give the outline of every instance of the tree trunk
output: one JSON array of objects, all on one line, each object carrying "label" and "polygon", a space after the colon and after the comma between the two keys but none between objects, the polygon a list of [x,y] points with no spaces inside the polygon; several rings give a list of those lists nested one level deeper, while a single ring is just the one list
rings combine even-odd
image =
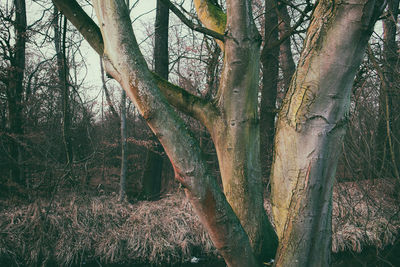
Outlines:
[{"label": "tree trunk", "polygon": [[249,238],[256,257],[265,259],[274,257],[277,240],[273,229],[266,215],[263,205],[263,193],[261,177],[260,156],[260,138],[257,105],[258,98],[259,52],[261,38],[254,24],[251,12],[251,1],[234,1],[227,1],[227,22],[225,34],[230,37],[226,39],[223,49],[225,52],[223,72],[217,97],[219,111],[221,115],[216,119],[212,127],[208,127],[214,142],[218,157],[224,193],[229,203],[238,217]]},{"label": "tree trunk", "polygon": [[[168,50],[168,35],[169,13],[169,8],[159,0],[157,2],[155,28],[155,44],[154,49],[155,71],[161,78],[168,80],[169,67]],[[161,155],[163,151],[161,145],[158,145],[158,140],[157,143],[156,151],[148,150],[146,158],[145,168],[142,180],[143,182],[143,193],[145,198],[150,199],[155,199],[159,197],[161,189],[163,158]]]},{"label": "tree trunk", "polygon": [[261,93],[260,118],[261,157],[262,169],[262,174],[265,180],[269,180],[270,170],[272,162],[273,148],[273,143],[275,131],[276,103],[279,73],[279,45],[272,46],[270,45],[278,42],[278,19],[276,9],[277,9],[276,2],[272,0],[265,0],[265,20],[264,37],[265,43],[261,55],[263,81]]},{"label": "tree trunk", "polygon": [[[248,238],[239,221],[220,190],[215,178],[211,176],[210,172],[203,158],[199,145],[161,93],[157,85],[157,81],[148,69],[145,60],[141,54],[132,30],[131,22],[124,2],[120,0],[114,1],[95,1],[94,3],[105,44],[104,58],[106,69],[123,87],[134,102],[139,111],[160,141],[173,164],[176,176],[185,188],[186,194],[209,233],[216,247],[223,256],[229,266],[258,266]],[[205,109],[203,114],[211,121],[215,116],[211,111]],[[195,105],[199,103],[191,103]]]},{"label": "tree trunk", "polygon": [[22,167],[22,148],[18,141],[20,141],[23,133],[23,115],[22,111],[23,107],[23,80],[25,68],[25,55],[26,33],[27,24],[26,17],[26,8],[24,0],[14,0],[15,11],[15,24],[14,28],[15,40],[15,44],[11,53],[11,65],[8,74],[8,81],[9,81],[7,90],[8,112],[8,121],[9,131],[12,136],[9,143],[9,151],[12,162],[10,168],[10,178],[14,181],[20,184],[24,184],[24,173]]},{"label": "tree trunk", "polygon": [[124,201],[126,194],[126,184],[127,162],[127,137],[126,116],[126,92],[123,90],[121,94],[121,128],[120,126],[121,134],[121,163],[120,184],[120,201]]},{"label": "tree trunk", "polygon": [[398,16],[399,0],[388,0],[388,16],[383,20],[384,38],[383,57],[384,61],[382,67],[382,77],[380,92],[380,113],[376,138],[377,148],[377,166],[380,170],[385,171],[382,176],[395,176],[399,181],[400,163],[400,144],[397,137],[400,136],[400,120],[399,116],[400,108],[400,91],[398,75],[399,71],[399,55],[396,40],[396,27]]},{"label": "tree trunk", "polygon": [[321,0],[315,9],[298,66],[278,117],[275,141],[275,152],[272,175],[272,205],[276,228],[280,242],[275,262],[277,266],[329,266],[331,257],[331,240],[332,192],[336,167],[349,110],[351,89],[356,71],[362,60],[364,51],[376,20],[380,14],[383,1],[363,0],[335,3],[325,0]]},{"label": "tree trunk", "polygon": [[[187,196],[215,245],[229,266],[258,266],[262,257],[273,257],[276,243],[275,234],[266,216],[263,204],[259,155],[258,86],[260,37],[253,22],[250,0],[226,0],[227,15],[212,2],[205,0],[194,0],[197,12],[204,25],[215,32],[214,36],[225,35],[218,43],[224,53],[224,68],[216,102],[211,102],[193,95],[150,72],[136,42],[126,6],[122,0],[109,1],[97,0],[94,4],[103,39],[92,35],[97,29],[73,0],[53,0],[71,19],[96,51],[103,56],[107,72],[119,82],[162,144],[174,167],[176,178],[183,185]],[[373,0],[355,0],[350,3],[336,3],[326,0],[320,0],[314,14],[301,60],[282,110],[279,116],[272,184],[275,221],[281,242],[277,256],[277,266],[328,266],[330,259],[331,208],[333,179],[339,153],[338,144],[343,135],[352,81],[373,26],[380,13]],[[218,184],[208,168],[199,145],[171,105],[197,119],[209,130],[216,147],[225,195],[221,191]]]},{"label": "tree trunk", "polygon": [[[295,71],[295,64],[293,60],[293,57],[291,49],[291,40],[289,36],[280,46],[280,57],[281,67],[283,75],[283,86],[286,92],[289,87],[292,77]],[[279,21],[278,25],[279,31],[279,37],[282,38],[290,31],[290,23],[291,19],[288,13],[287,6],[286,4],[280,2],[278,3],[279,15]]]},{"label": "tree trunk", "polygon": [[54,42],[56,53],[57,62],[58,78],[58,83],[60,87],[62,94],[62,138],[64,146],[65,156],[65,162],[69,167],[73,162],[73,152],[71,136],[70,130],[72,122],[72,120],[70,112],[69,95],[68,68],[66,60],[66,44],[67,20],[68,19],[64,18],[64,23],[62,23],[62,27],[59,26],[59,22],[61,24],[63,16],[58,16],[58,11],[56,7],[54,7],[55,20],[54,23]]}]

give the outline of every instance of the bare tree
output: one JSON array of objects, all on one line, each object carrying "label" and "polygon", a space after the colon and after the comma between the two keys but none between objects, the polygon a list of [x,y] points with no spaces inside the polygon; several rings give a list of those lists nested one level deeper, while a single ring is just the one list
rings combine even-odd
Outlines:
[{"label": "bare tree", "polygon": [[[14,20],[11,15],[8,19],[12,20],[14,34],[5,35],[1,43],[2,48],[9,51],[4,53],[5,57],[9,62],[6,81],[7,81],[6,94],[8,106],[8,128],[9,132],[12,137],[9,142],[9,156],[11,160],[10,173],[10,178],[18,183],[23,184],[24,182],[24,177],[21,163],[22,159],[22,148],[17,140],[23,135],[23,95],[24,91],[23,82],[25,67],[25,50],[27,37],[26,32],[27,27],[26,8],[24,0],[14,0],[12,8]],[[14,43],[10,40],[14,38]]]},{"label": "bare tree", "polygon": [[[163,146],[174,167],[176,179],[183,185],[186,194],[217,248],[229,266],[259,266],[262,257],[274,257],[277,241],[274,230],[265,213],[263,202],[259,152],[260,143],[258,104],[259,55],[261,39],[252,16],[251,1],[226,0],[226,15],[214,1],[194,0],[199,18],[208,29],[200,28],[186,21],[188,26],[211,35],[216,38],[224,54],[224,67],[218,92],[215,101],[208,101],[172,84],[150,72],[137,44],[126,4],[122,0],[110,1],[93,1],[100,28],[87,16],[75,1],[53,0],[103,58],[107,72],[121,84]],[[338,146],[344,133],[352,83],[373,27],[384,5],[383,1],[361,0],[337,3],[323,0],[316,4],[300,61],[278,119],[272,178],[272,194],[274,219],[279,240],[279,246],[276,258],[276,266],[328,266],[330,261],[331,241],[332,188],[339,150]],[[223,186],[223,192],[208,168],[199,145],[172,106],[197,119],[208,129],[216,147]]]},{"label": "bare tree", "polygon": [[66,52],[67,19],[62,15],[58,16],[58,11],[56,7],[54,7],[54,19],[53,23],[54,31],[54,44],[56,53],[57,65],[58,79],[58,83],[60,87],[61,94],[62,120],[62,138],[64,146],[65,156],[65,161],[68,166],[71,166],[73,163],[73,151],[71,137],[71,130],[72,118],[70,110],[70,85],[68,81],[69,73],[69,68],[67,63]]}]

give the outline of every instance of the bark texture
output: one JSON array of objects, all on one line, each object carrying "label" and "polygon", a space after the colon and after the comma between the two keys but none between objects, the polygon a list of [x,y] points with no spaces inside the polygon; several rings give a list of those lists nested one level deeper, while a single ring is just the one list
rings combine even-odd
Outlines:
[{"label": "bark texture", "polygon": [[95,1],[95,7],[105,44],[104,55],[106,70],[120,83],[160,141],[173,164],[177,179],[181,182],[189,199],[208,231],[215,245],[224,257],[229,266],[256,266],[257,264],[247,236],[235,214],[217,185],[215,178],[210,175],[197,142],[186,128],[183,122],[172,109],[157,86],[156,80],[148,69],[144,59],[140,52],[132,30],[127,9],[123,1]]},{"label": "bark texture", "polygon": [[254,252],[259,259],[273,258],[277,242],[275,233],[266,215],[263,204],[260,158],[260,138],[257,106],[259,65],[261,38],[254,24],[251,9],[251,1],[227,1],[227,23],[225,33],[227,37],[224,46],[224,66],[217,98],[217,106],[220,115],[216,118],[213,127],[209,129],[216,148],[225,196],[235,212],[249,237]]},{"label": "bark texture", "polygon": [[314,12],[298,66],[278,117],[272,178],[272,201],[275,223],[280,243],[275,261],[277,266],[329,266],[331,251],[331,233],[332,191],[337,162],[340,151],[340,143],[344,134],[349,110],[351,89],[356,71],[361,62],[363,54],[374,25],[383,8],[383,1],[362,0],[334,2],[324,0],[319,2]]}]

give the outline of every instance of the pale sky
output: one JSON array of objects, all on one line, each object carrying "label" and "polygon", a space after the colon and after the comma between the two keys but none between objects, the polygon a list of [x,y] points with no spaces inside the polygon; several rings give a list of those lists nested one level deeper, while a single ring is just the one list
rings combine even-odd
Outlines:
[{"label": "pale sky", "polygon": [[[147,23],[154,24],[156,3],[156,0],[139,0],[137,6],[133,9],[131,14],[132,16],[133,26],[134,32],[139,44],[147,37],[144,34],[144,29],[143,25]],[[84,50],[87,54],[87,63],[89,72],[86,83],[92,85],[101,86],[100,71],[100,64],[99,57],[89,45],[85,40]]]}]

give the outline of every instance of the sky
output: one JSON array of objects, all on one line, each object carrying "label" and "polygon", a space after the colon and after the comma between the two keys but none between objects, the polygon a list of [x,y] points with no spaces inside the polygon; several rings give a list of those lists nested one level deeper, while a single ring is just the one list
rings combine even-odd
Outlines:
[{"label": "sky", "polygon": [[[132,15],[133,26],[134,32],[139,44],[146,38],[148,37],[144,35],[144,29],[143,25],[146,23],[154,23],[155,16],[156,0],[139,0],[138,4],[135,7],[132,11],[131,15]],[[99,88],[101,85],[100,60],[98,55],[89,45],[85,40],[83,50],[87,56],[88,75],[86,81],[87,85],[94,85]],[[90,9],[86,10],[89,14]]]}]

